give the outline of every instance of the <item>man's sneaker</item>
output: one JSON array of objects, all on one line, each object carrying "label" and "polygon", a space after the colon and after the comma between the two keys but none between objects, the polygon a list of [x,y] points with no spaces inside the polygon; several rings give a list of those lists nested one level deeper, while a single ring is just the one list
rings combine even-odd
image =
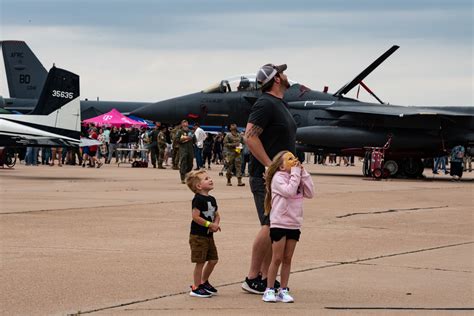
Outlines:
[{"label": "man's sneaker", "polygon": [[[274,286],[273,288],[275,289],[279,289],[280,287],[281,286],[279,281],[275,279]],[[262,279],[262,283],[263,283],[266,289],[267,286],[267,279]],[[261,277],[260,274],[259,276]]]},{"label": "man's sneaker", "polygon": [[193,289],[192,285],[191,288],[191,290],[189,294],[191,296],[203,298],[208,298],[212,296],[212,295],[207,292],[202,286],[203,285],[199,285],[197,288]]},{"label": "man's sneaker", "polygon": [[211,285],[207,280],[205,283],[201,284],[201,287],[210,294],[213,295],[217,295],[218,291],[218,290]]},{"label": "man's sneaker", "polygon": [[275,303],[277,300],[277,298],[275,294],[275,290],[272,288],[267,288],[264,293],[262,299],[265,302],[270,302]]},{"label": "man's sneaker", "polygon": [[248,279],[247,276],[245,280],[242,284],[242,289],[250,293],[257,294],[264,294],[266,287],[266,286],[262,281],[260,277],[257,277],[253,279]]},{"label": "man's sneaker", "polygon": [[289,288],[284,288],[280,289],[277,296],[276,295],[276,299],[278,302],[289,303],[293,303],[294,301],[293,297],[289,294]]}]

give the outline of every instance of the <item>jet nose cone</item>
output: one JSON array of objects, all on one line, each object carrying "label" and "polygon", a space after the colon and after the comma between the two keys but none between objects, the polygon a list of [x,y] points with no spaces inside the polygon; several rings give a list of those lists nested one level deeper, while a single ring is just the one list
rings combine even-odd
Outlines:
[{"label": "jet nose cone", "polygon": [[166,101],[162,101],[148,105],[146,105],[132,112],[131,114],[148,120],[164,122],[172,121],[176,120],[176,107],[170,102]]},{"label": "jet nose cone", "polygon": [[144,106],[132,112],[132,114],[142,118],[154,121],[158,121],[164,123],[176,123],[184,119],[194,119],[200,117],[200,107],[199,99],[196,94],[188,95],[158,102]]}]

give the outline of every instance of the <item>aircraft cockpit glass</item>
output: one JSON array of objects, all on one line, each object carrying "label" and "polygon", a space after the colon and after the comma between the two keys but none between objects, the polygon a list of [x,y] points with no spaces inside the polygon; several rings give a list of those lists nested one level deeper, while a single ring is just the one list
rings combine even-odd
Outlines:
[{"label": "aircraft cockpit glass", "polygon": [[223,80],[219,83],[217,83],[202,91],[205,93],[225,93],[241,91],[256,91],[256,76],[251,74],[249,75],[244,75],[238,76]]}]

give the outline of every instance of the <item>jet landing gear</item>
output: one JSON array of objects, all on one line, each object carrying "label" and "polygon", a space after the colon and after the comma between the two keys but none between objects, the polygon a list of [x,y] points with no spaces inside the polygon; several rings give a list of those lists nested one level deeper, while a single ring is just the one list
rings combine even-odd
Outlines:
[{"label": "jet landing gear", "polygon": [[[421,159],[413,158],[408,158],[400,160],[388,160],[384,161],[382,171],[387,173],[385,176],[382,172],[382,178],[388,177],[409,178],[414,179],[421,178],[424,170],[424,166]],[[371,170],[371,160],[372,152],[368,151],[364,157],[363,170],[363,175],[367,177],[373,177],[377,179],[379,178],[380,172],[377,168],[373,169],[378,171],[374,175]]]}]

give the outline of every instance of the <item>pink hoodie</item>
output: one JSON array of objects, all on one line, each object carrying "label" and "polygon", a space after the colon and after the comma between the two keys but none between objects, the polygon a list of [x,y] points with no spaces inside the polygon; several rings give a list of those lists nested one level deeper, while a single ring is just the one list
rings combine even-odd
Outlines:
[{"label": "pink hoodie", "polygon": [[312,198],[314,195],[314,186],[310,174],[305,170],[301,171],[301,167],[291,167],[291,173],[283,171],[277,171],[273,177],[271,186],[272,194],[272,208],[270,214],[270,222],[272,228],[299,229],[301,227],[303,219],[303,197]]}]

